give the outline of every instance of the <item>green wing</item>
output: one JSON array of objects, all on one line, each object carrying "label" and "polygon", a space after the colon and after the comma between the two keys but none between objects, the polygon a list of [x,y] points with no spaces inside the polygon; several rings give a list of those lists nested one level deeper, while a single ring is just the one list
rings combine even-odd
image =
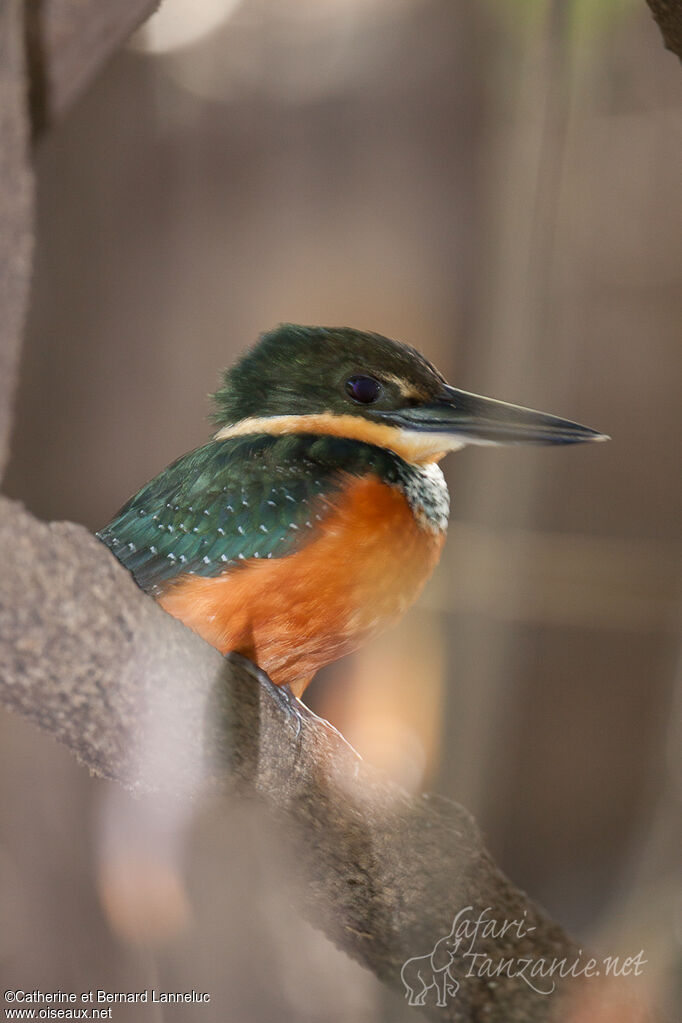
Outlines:
[{"label": "green wing", "polygon": [[[214,576],[249,559],[284,557],[309,543],[343,486],[342,472],[361,475],[381,468],[373,463],[385,460],[386,454],[371,446],[341,438],[296,435],[249,437],[212,442],[180,458],[142,488],[97,535],[134,576],[141,588],[156,593],[175,576],[186,573]],[[382,475],[393,476],[393,466],[381,466]]]}]

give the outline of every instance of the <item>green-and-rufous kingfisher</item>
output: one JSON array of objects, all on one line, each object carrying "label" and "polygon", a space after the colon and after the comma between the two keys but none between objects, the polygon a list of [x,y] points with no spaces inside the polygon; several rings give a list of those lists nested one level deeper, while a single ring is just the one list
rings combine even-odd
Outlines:
[{"label": "green-and-rufous kingfisher", "polygon": [[229,370],[214,398],[217,430],[211,441],[178,459],[134,495],[98,536],[159,604],[223,653],[237,651],[258,664],[277,685],[287,685],[299,698],[318,668],[354,650],[377,630],[395,622],[416,599],[440,558],[448,523],[449,493],[438,461],[465,444],[566,444],[607,439],[596,431],[567,420],[456,389],[415,349],[377,334],[348,329],[282,325],[268,333]]}]

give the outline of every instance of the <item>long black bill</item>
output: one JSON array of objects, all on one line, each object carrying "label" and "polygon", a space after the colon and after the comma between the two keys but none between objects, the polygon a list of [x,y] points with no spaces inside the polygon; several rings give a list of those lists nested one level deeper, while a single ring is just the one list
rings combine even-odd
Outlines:
[{"label": "long black bill", "polygon": [[580,424],[548,414],[470,393],[446,385],[441,396],[433,402],[381,415],[396,425],[416,431],[461,436],[463,443],[490,444],[567,444],[609,440],[608,436]]}]

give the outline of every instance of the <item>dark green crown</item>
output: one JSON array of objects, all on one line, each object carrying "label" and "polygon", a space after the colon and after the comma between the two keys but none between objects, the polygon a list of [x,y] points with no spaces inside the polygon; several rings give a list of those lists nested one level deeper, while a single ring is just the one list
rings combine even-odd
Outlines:
[{"label": "dark green crown", "polygon": [[369,408],[349,393],[348,382],[357,377],[368,377],[379,382],[380,391],[371,404],[372,413],[409,407],[420,401],[427,401],[442,391],[444,380],[438,371],[415,349],[375,333],[363,332],[348,328],[329,328],[282,324],[261,337],[255,346],[224,374],[223,386],[213,395],[216,407],[213,418],[220,426],[235,423],[245,418],[322,413],[367,415]]}]

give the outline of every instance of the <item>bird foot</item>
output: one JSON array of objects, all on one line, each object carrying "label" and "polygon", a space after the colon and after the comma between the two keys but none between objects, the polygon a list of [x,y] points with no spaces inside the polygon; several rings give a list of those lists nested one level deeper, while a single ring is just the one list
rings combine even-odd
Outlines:
[{"label": "bird foot", "polygon": [[298,739],[301,731],[304,712],[310,713],[307,708],[294,694],[288,685],[275,685],[265,671],[248,658],[235,651],[226,654],[227,659],[249,673],[258,683],[271,692],[287,715],[287,719],[295,733],[294,738]]},{"label": "bird foot", "polygon": [[306,706],[305,709],[308,716],[312,719],[316,726],[324,729],[333,737],[333,741],[341,742],[358,760],[362,760],[362,756],[358,752],[339,730],[328,720],[316,714]]},{"label": "bird foot", "polygon": [[293,692],[289,685],[285,684],[280,686],[275,686],[276,694],[280,702],[285,708],[290,718],[293,718],[292,725],[295,729],[294,739],[298,741],[301,731],[304,712],[311,713],[298,697]]}]

